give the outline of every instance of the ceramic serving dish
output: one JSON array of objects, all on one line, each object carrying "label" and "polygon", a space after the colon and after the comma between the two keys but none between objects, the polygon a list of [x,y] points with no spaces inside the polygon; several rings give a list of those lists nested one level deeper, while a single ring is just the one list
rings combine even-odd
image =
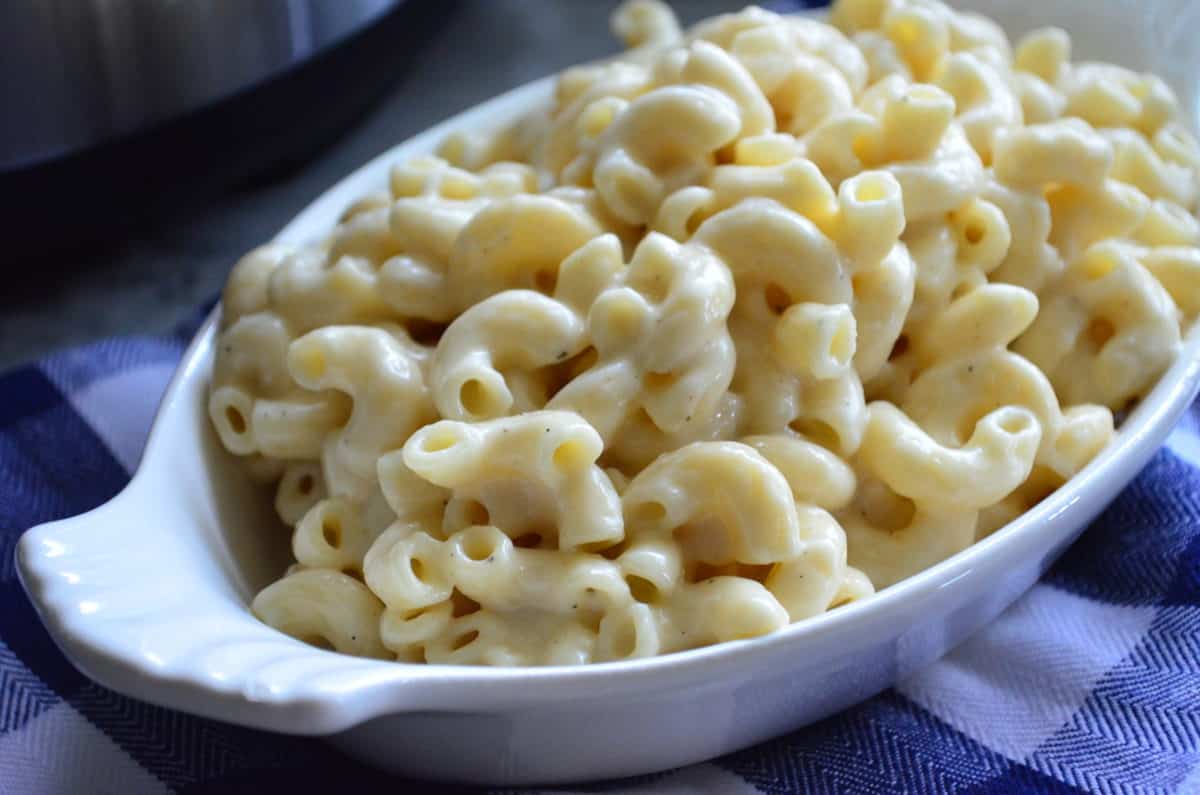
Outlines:
[{"label": "ceramic serving dish", "polygon": [[[1180,359],[1122,426],[1115,442],[1080,475],[1032,511],[971,549],[869,599],[764,637],[652,659],[569,668],[506,669],[410,665],[353,658],[303,645],[258,622],[248,610],[251,597],[287,564],[288,538],[273,516],[267,496],[246,480],[209,427],[205,409],[216,322],[214,315],[197,334],[166,393],[138,471],[123,493],[91,513],[33,528],[19,542],[18,567],[23,583],[54,639],[79,669],[112,689],[161,705],[238,724],[281,732],[324,736],[349,754],[381,767],[414,776],[498,783],[547,783],[626,776],[696,762],[770,738],[863,700],[928,664],[995,617],[1024,592],[1149,459],[1200,386],[1200,333],[1193,332]],[[999,18],[1014,33],[1050,22],[1075,29],[1076,57],[1103,58],[1165,74],[1193,113],[1200,79],[1200,48],[1187,33],[1200,25],[1200,10],[1183,2],[975,0],[968,4]],[[387,169],[397,160],[429,152],[449,130],[494,125],[547,100],[553,83],[543,79],[492,100],[396,147],[358,170],[315,201],[278,235],[282,240],[305,241],[325,232],[352,198],[386,185]]]}]

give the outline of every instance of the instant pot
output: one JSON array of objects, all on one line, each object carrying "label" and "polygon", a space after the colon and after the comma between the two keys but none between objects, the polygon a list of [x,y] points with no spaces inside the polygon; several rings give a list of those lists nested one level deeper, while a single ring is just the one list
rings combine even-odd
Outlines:
[{"label": "instant pot", "polygon": [[437,0],[2,0],[0,6],[0,200],[6,240],[4,260],[27,260],[114,234],[161,211],[207,198],[235,181],[300,160],[345,128],[393,79],[449,5]]}]

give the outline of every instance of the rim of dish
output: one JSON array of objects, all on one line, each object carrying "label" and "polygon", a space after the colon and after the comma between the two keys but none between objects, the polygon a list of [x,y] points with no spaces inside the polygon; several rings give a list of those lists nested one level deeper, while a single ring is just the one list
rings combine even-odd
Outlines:
[{"label": "rim of dish", "polygon": [[[788,625],[779,631],[755,638],[723,643],[646,658],[570,666],[494,667],[437,663],[411,663],[369,660],[310,647],[297,640],[293,641],[316,655],[337,655],[386,674],[362,688],[405,684],[416,670],[454,679],[450,684],[513,682],[534,679],[540,685],[601,679],[612,685],[618,675],[623,679],[712,662],[730,662],[795,643],[818,634],[852,630],[853,626],[906,608],[937,591],[955,583],[994,558],[1002,557],[1001,549],[1043,545],[1037,537],[1050,522],[1065,521],[1074,510],[1086,511],[1091,505],[1079,506],[1086,494],[1106,491],[1126,459],[1153,455],[1160,447],[1151,440],[1165,426],[1172,427],[1200,389],[1200,321],[1189,330],[1178,358],[1149,393],[1119,427],[1115,440],[1079,473],[1035,507],[964,550],[868,598]],[[207,319],[186,352],[177,375],[170,384],[160,414],[175,400],[193,371],[205,372],[219,311],[217,307]],[[539,691],[498,691],[499,698],[488,699],[489,703],[529,703]],[[133,492],[143,473],[142,465],[125,490]],[[159,423],[157,415],[146,450],[154,443]],[[257,621],[247,607],[246,619]],[[1102,493],[1103,509],[1109,502]]]},{"label": "rim of dish", "polygon": [[[387,713],[439,708],[438,698],[451,688],[470,703],[441,705],[447,711],[533,705],[569,695],[582,698],[605,689],[635,690],[663,686],[658,676],[667,672],[688,674],[674,683],[702,680],[754,658],[804,649],[806,640],[825,635],[847,635],[905,612],[978,570],[999,565],[1013,552],[1051,549],[1041,534],[1090,510],[1107,504],[1128,460],[1148,459],[1200,389],[1200,325],[1197,321],[1188,332],[1178,358],[1119,428],[1116,439],[1080,472],[1034,508],[972,546],[864,600],[797,622],[768,635],[641,659],[573,666],[495,667],[377,661],[339,654],[350,681],[337,690],[298,686],[260,698],[246,693],[251,672],[221,684],[179,661],[165,669],[152,669],[107,644],[99,646],[56,601],[37,605],[61,642],[90,662],[99,661],[112,670],[201,693],[243,697],[262,710],[305,705],[337,709],[336,717],[327,715],[324,724],[347,728]],[[555,76],[551,75],[520,86],[469,108],[385,150],[320,193],[277,234],[275,240],[299,242],[311,239],[313,226],[328,226],[350,199],[362,194],[360,183],[385,183],[378,177],[407,150],[428,147],[451,130],[483,128],[525,112],[549,95]],[[193,337],[169,383],[154,418],[142,460],[125,488],[97,511],[117,506],[119,501],[135,498],[166,443],[163,417],[172,412],[193,378],[206,380],[220,311],[218,304]],[[333,654],[277,633],[279,641],[294,643],[298,654],[328,661]],[[267,726],[269,720],[217,714],[216,708],[208,713],[242,724]],[[427,697],[414,700],[408,690],[418,684]],[[1062,529],[1055,537],[1060,542],[1074,529]],[[246,621],[258,622],[244,602]],[[821,11],[801,13],[820,18]]]},{"label": "rim of dish", "polygon": [[[1197,321],[1187,333],[1178,358],[1119,428],[1115,439],[1081,471],[1035,507],[972,546],[866,599],[794,623],[769,635],[646,658],[572,666],[490,667],[434,663],[417,664],[392,661],[366,661],[389,673],[372,686],[402,684],[416,669],[452,677],[455,683],[536,680],[541,686],[563,681],[626,679],[673,669],[734,660],[792,644],[817,634],[846,630],[847,626],[883,616],[953,583],[1007,549],[1033,544],[1047,523],[1062,520],[1087,495],[1110,488],[1126,458],[1152,455],[1159,445],[1147,450],[1151,437],[1175,424],[1200,388],[1200,325]],[[391,147],[343,177],[302,209],[275,237],[276,241],[301,242],[312,239],[314,227],[327,226],[350,198],[362,192],[360,183],[385,181],[378,178],[409,149],[418,149],[452,131],[479,128],[473,123],[486,118],[490,125],[529,110],[550,93],[554,75],[535,80],[470,108]],[[125,490],[135,489],[157,444],[161,420],[189,377],[204,377],[220,308],[218,304],[194,337],[167,389],[147,442],[147,453]],[[498,700],[529,702],[530,691]],[[312,647],[312,654],[335,654]]]}]

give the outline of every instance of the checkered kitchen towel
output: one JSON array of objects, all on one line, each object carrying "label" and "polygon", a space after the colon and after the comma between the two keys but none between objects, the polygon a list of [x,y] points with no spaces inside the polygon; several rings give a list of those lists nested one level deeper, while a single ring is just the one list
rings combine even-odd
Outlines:
[{"label": "checkered kitchen towel", "polygon": [[[1200,793],[1200,410],[1198,403],[1143,473],[1034,589],[994,623],[931,668],[864,704],[791,735],[704,765],[582,791],[691,792],[1132,792]],[[285,787],[336,790],[350,782],[369,791],[405,791],[404,784],[375,775],[315,740],[271,735],[175,713],[114,694],[79,674],[54,647],[17,582],[12,559],[17,536],[29,526],[87,511],[118,493],[135,467],[155,405],[186,341],[181,335],[107,341],[65,352],[0,377],[0,751],[0,793],[266,792]]]},{"label": "checkered kitchen towel", "polygon": [[[1197,403],[1140,477],[1066,554],[1044,579],[997,621],[927,670],[858,707],[806,729],[722,759],[657,776],[582,788],[583,792],[843,793],[1011,792],[1200,793],[1200,407]],[[0,378],[0,793],[94,793],[340,791],[346,787],[391,793],[421,789],[372,773],[315,740],[264,734],[172,712],[114,694],[79,674],[54,647],[17,582],[12,558],[18,535],[29,526],[90,510],[119,492],[137,462],[153,410],[192,329],[168,338],[134,338],[102,342],[53,356]],[[779,11],[805,4],[800,0],[771,2]]]}]

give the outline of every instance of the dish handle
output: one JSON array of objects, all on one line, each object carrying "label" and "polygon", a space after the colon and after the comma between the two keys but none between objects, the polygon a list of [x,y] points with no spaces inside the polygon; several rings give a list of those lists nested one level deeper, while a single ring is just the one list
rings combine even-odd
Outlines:
[{"label": "dish handle", "polygon": [[318,649],[289,637],[255,620],[221,560],[199,540],[157,526],[137,481],[111,501],[83,515],[33,527],[20,538],[15,555],[19,579],[52,638],[68,659],[86,675],[114,691],[158,705],[216,719],[289,734],[324,735],[342,731],[379,715],[430,708],[433,689],[421,685],[431,674],[415,666],[357,658]]}]

